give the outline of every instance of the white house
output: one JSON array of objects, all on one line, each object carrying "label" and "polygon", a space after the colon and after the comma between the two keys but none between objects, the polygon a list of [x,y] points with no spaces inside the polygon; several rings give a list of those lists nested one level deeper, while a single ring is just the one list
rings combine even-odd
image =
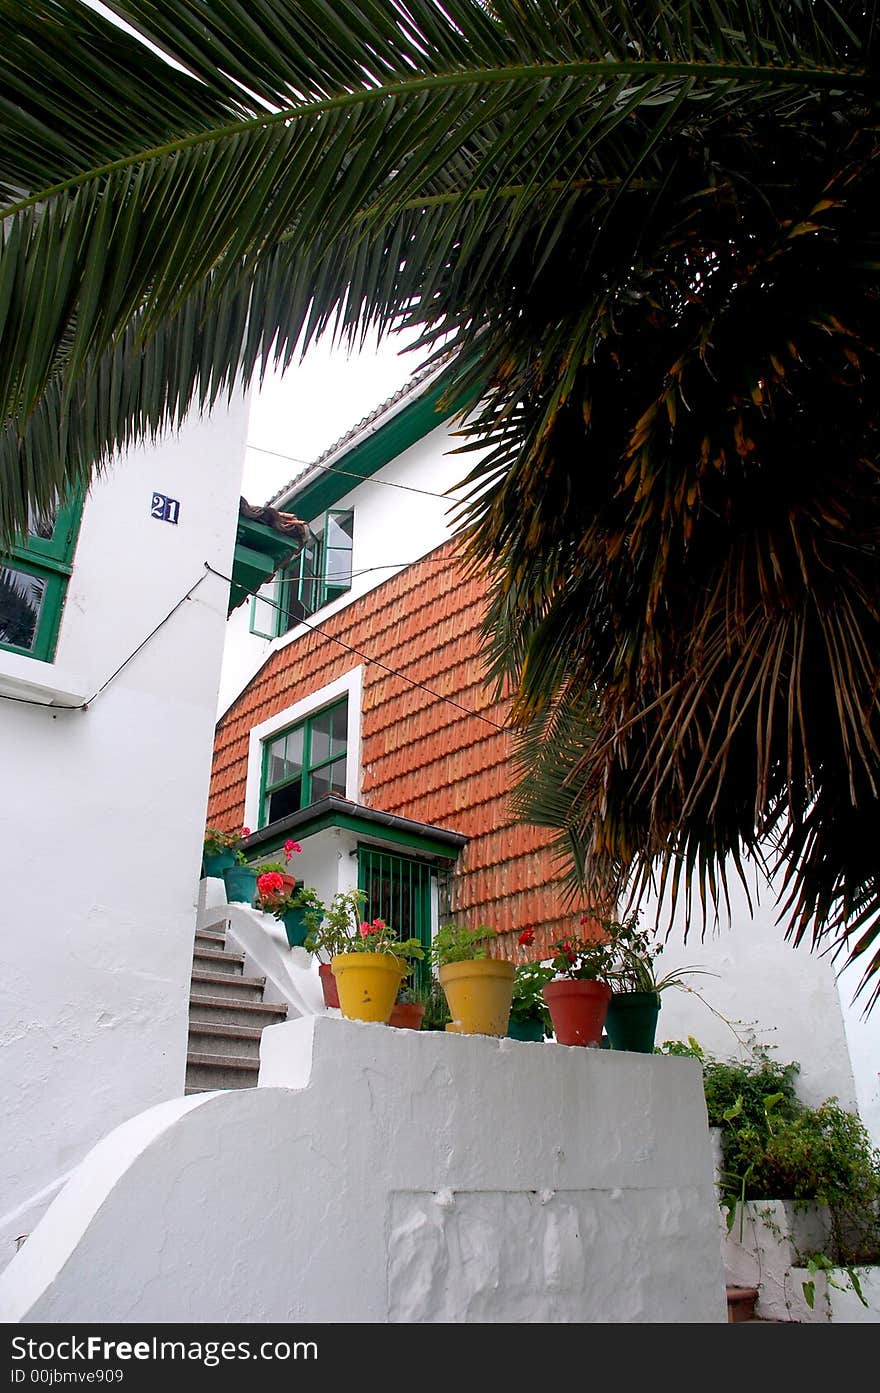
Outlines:
[{"label": "white house", "polygon": [[0,1063],[5,1116],[0,1215],[0,1262],[7,1263],[71,1171],[106,1132],[139,1111],[182,1093],[186,1050],[188,991],[214,716],[233,565],[248,408],[241,395],[208,419],[192,419],[157,447],[132,450],[58,517],[37,519],[23,546],[0,563],[0,759],[4,795],[0,809],[5,967],[0,984]]}]

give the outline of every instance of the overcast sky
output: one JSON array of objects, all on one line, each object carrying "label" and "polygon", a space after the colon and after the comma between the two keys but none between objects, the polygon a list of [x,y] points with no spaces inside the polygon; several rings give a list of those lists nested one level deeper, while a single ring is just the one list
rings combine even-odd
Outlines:
[{"label": "overcast sky", "polygon": [[[264,503],[307,464],[398,389],[419,366],[422,355],[401,352],[407,341],[401,337],[387,338],[380,348],[373,342],[364,352],[350,356],[343,350],[321,344],[311,349],[303,365],[293,365],[285,375],[268,378],[262,389],[255,392],[251,410],[242,491],[250,503]],[[275,456],[264,451],[281,452]]]}]

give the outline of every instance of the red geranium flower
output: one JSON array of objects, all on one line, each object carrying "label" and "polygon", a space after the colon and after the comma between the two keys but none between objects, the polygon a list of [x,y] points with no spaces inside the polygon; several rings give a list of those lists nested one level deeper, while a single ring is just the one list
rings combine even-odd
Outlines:
[{"label": "red geranium flower", "polygon": [[267,872],[257,878],[257,889],[260,895],[265,896],[270,896],[281,891],[284,887],[284,881],[281,875],[276,872]]},{"label": "red geranium flower", "polygon": [[533,929],[527,927],[520,935],[518,941],[520,945],[527,946],[531,946],[535,940],[535,933]]}]

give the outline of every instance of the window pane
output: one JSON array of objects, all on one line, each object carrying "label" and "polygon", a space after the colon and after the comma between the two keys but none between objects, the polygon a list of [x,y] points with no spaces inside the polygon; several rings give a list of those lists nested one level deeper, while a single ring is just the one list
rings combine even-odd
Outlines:
[{"label": "window pane", "polygon": [[268,745],[266,785],[270,788],[283,781],[286,775],[285,749],[286,737],[282,736]]},{"label": "window pane", "polygon": [[342,759],[313,772],[311,776],[311,802],[314,802],[332,793],[345,797],[345,759]]},{"label": "window pane", "polygon": [[331,711],[331,739],[332,753],[337,754],[345,750],[347,737],[347,703],[344,703]]},{"label": "window pane", "polygon": [[259,637],[274,638],[277,631],[277,600],[278,582],[273,579],[261,586],[253,598],[251,610],[250,631]]},{"label": "window pane", "polygon": [[350,587],[351,581],[353,518],[353,512],[338,514],[331,514],[328,520],[326,544],[327,548],[326,577],[327,586],[344,589]]},{"label": "window pane", "polygon": [[269,796],[267,804],[267,821],[272,822],[299,810],[302,804],[302,782],[300,778],[284,785]]},{"label": "window pane", "polygon": [[306,616],[314,612],[321,604],[323,543],[319,537],[314,544],[304,549],[301,555],[301,580],[299,596],[303,613]]},{"label": "window pane", "polygon": [[46,584],[45,580],[18,570],[0,567],[0,643],[12,645],[25,649],[33,649],[40,614],[44,599]]},{"label": "window pane", "polygon": [[286,737],[286,754],[287,776],[299,774],[302,768],[303,758],[304,726],[299,726],[289,732]]},{"label": "window pane", "polygon": [[313,768],[331,757],[331,732],[333,716],[333,711],[324,711],[312,718],[311,728],[310,764]]}]

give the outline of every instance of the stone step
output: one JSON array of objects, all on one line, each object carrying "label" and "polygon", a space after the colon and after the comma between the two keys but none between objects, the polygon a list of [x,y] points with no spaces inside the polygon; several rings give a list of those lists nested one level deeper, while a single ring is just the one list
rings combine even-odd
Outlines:
[{"label": "stone step", "polygon": [[200,1022],[191,1022],[189,1029],[189,1047],[191,1051],[223,1051],[224,1055],[250,1059],[259,1059],[260,1041],[262,1033],[262,1028]]},{"label": "stone step", "polygon": [[[229,1024],[257,1026],[261,1027],[286,1020],[288,1012],[286,1004],[278,1004],[255,1001],[242,1001],[223,996],[193,993],[190,999],[190,1023],[205,1021],[219,1025]],[[238,981],[249,981],[245,978]]]},{"label": "stone step", "polygon": [[244,959],[243,954],[196,947],[193,957],[193,966],[202,971],[211,971],[219,973],[239,974],[243,973]]},{"label": "stone step", "polygon": [[209,989],[214,997],[224,997],[229,1000],[244,999],[253,1001],[261,998],[265,983],[265,977],[252,977],[238,976],[228,973],[218,973],[194,968],[191,979],[193,987]]},{"label": "stone step", "polygon": [[726,1289],[728,1316],[728,1323],[742,1323],[755,1321],[755,1306],[758,1296],[758,1290],[752,1287],[743,1287],[728,1285]]},{"label": "stone step", "polygon": [[185,1085],[187,1091],[202,1091],[252,1087],[256,1085],[259,1072],[259,1059],[243,1059],[238,1056],[198,1051],[188,1052]]},{"label": "stone step", "polygon": [[220,950],[225,950],[226,940],[225,933],[212,930],[198,930],[195,935],[195,944],[196,948],[200,948]]}]

